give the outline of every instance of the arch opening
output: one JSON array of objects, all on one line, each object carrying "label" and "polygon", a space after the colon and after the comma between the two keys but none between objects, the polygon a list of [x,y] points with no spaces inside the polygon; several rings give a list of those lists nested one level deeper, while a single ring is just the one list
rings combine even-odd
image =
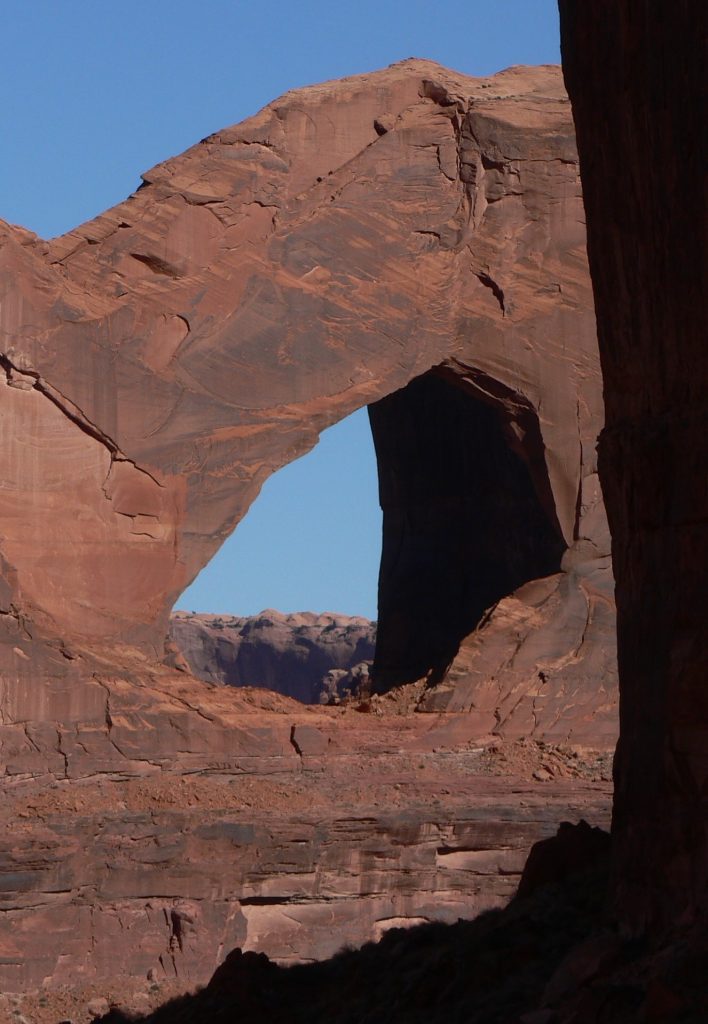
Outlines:
[{"label": "arch opening", "polygon": [[378,596],[378,635],[372,678],[377,693],[425,677],[432,686],[443,678],[462,641],[479,623],[488,609],[524,583],[559,571],[565,545],[555,513],[537,418],[529,403],[499,384],[481,375],[463,377],[442,365],[417,378],[402,389],[368,407],[378,464],[380,501],[383,512],[383,537]]},{"label": "arch opening", "polygon": [[[528,400],[480,371],[443,364],[418,377],[403,388],[368,406],[383,523],[370,516],[366,546],[369,572],[374,575],[379,530],[382,538],[378,583],[378,610],[371,680],[375,693],[425,677],[431,686],[443,679],[461,644],[495,603],[529,581],[559,572],[566,545],[556,516],[537,416]],[[236,685],[264,686],[309,702],[321,701],[323,673],[352,666],[321,663],[317,650],[317,679],[295,687],[292,680],[292,661],[279,650],[272,652],[270,634],[258,641],[267,651],[268,670],[244,656],[264,609],[279,608],[278,631],[295,635],[306,627],[287,613],[325,611],[303,596],[297,607],[282,603],[282,579],[306,569],[323,574],[322,550],[328,546],[321,534],[326,520],[359,517],[376,505],[373,463],[367,468],[373,479],[363,487],[367,469],[359,464],[359,484],[344,485],[356,448],[367,447],[363,410],[325,432],[317,449],[274,475],[242,525],[205,570],[207,580],[242,569],[244,552],[253,563],[258,540],[252,531],[260,520],[268,537],[277,532],[277,520],[291,519],[289,536],[296,539],[299,558],[290,560],[287,544],[264,568],[268,586],[252,608],[231,606],[198,609],[214,612],[218,635],[208,642],[226,663],[242,661],[249,671],[228,671],[206,664],[210,657],[205,651],[188,658],[195,675]],[[358,613],[345,605],[349,580],[341,564],[327,565],[332,597],[326,611]],[[301,499],[308,488],[324,515],[313,528]],[[316,495],[345,496],[347,507],[336,512]],[[194,586],[180,598],[180,606],[200,607]],[[252,615],[253,623],[234,618],[230,626],[221,616]],[[226,643],[240,650],[222,651]],[[327,621],[326,629],[341,628]]]},{"label": "arch opening", "polygon": [[368,683],[368,671],[373,658],[376,627],[376,576],[380,559],[381,513],[377,497],[376,461],[365,407],[323,431],[315,448],[269,476],[247,515],[177,602],[169,623],[169,658],[174,660],[175,647],[193,675],[206,681],[237,687],[253,686],[274,691],[307,704],[334,703]]},{"label": "arch opening", "polygon": [[378,505],[376,463],[368,418],[364,407],[322,431],[316,446],[269,476],[246,515],[177,601],[174,607],[212,614],[252,616],[272,607],[283,613],[328,612],[374,619],[376,611],[376,578],[380,557],[381,512]]}]

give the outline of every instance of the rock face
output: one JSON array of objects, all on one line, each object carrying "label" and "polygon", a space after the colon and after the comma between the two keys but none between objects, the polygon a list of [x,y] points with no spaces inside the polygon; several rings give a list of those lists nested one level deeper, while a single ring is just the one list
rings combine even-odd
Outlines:
[{"label": "rock face", "polygon": [[622,697],[621,736],[617,757],[614,831],[617,850],[616,893],[626,925],[637,930],[688,921],[708,909],[708,820],[706,816],[706,779],[708,772],[708,632],[705,614],[705,577],[708,558],[708,433],[705,293],[706,285],[704,158],[706,6],[682,0],[668,8],[647,1],[585,4],[561,0],[564,69],[577,125],[607,409],[607,425],[601,439],[601,469],[612,525],[614,566],[617,574],[619,662]]},{"label": "rock face", "polygon": [[[558,68],[513,68],[488,79],[470,79],[415,59],[377,73],[289,93],[240,125],[224,130],[145,174],[139,192],[111,211],[49,244],[6,224],[0,252],[3,489],[0,493],[3,625],[7,639],[3,685],[18,708],[42,682],[67,673],[61,649],[129,643],[152,656],[161,652],[170,606],[243,515],[269,473],[313,446],[320,430],[364,404],[371,404],[385,514],[376,685],[443,675],[459,644],[493,602],[538,575],[562,572],[570,592],[580,596],[588,573],[609,573],[609,540],[595,465],[595,441],[602,422],[599,366],[584,243],[583,211],[571,117]],[[605,643],[589,621],[586,643]]]},{"label": "rock face", "polygon": [[[492,405],[472,400],[453,375],[427,374],[369,408],[376,448],[384,522],[379,601],[380,635],[374,674],[379,688],[428,675],[431,684],[440,680],[457,652],[460,640],[472,631],[489,607],[527,581],[558,572],[565,547],[549,491],[534,487],[533,469],[546,486],[548,481],[539,462],[531,464],[509,445],[502,420]],[[529,459],[543,453],[536,422],[532,418],[523,437]]]},{"label": "rock face", "polygon": [[[245,944],[283,960],[329,955],[344,939],[355,945],[376,937],[382,928],[434,917],[450,920],[504,903],[511,894],[529,846],[555,830],[558,819],[584,817],[596,824],[607,823],[611,753],[589,756],[578,748],[557,750],[545,741],[508,744],[497,736],[481,736],[481,719],[465,710],[431,715],[405,713],[397,691],[372,698],[367,715],[346,707],[309,707],[274,693],[201,682],[123,647],[107,650],[102,664],[95,652],[54,653],[67,667],[52,678],[46,714],[1,726],[3,781],[0,833],[0,991],[67,994],[70,1006],[106,993],[146,995],[148,973],[158,979],[163,995],[206,981],[229,946]],[[68,1009],[51,1017],[40,1013],[29,1018],[48,1024],[73,1015]],[[117,957],[128,973],[115,980]]]},{"label": "rock face", "polygon": [[[94,221],[49,244],[6,224],[0,233],[0,759],[7,807],[0,946],[3,989],[97,977],[123,955],[132,973],[194,960],[183,976],[204,981],[226,944],[246,941],[282,956],[283,901],[295,905],[291,956],[319,955],[329,947],[333,889],[353,899],[335,910],[350,941],[360,941],[379,925],[427,915],[431,903],[475,910],[507,897],[525,850],[564,817],[601,817],[608,794],[556,779],[550,755],[522,784],[512,771],[490,796],[470,762],[509,736],[606,746],[614,734],[609,540],[594,456],[603,414],[573,123],[558,68],[511,69],[489,79],[467,79],[425,61],[408,61],[379,73],[298,91],[149,172],[137,194]],[[366,403],[371,409],[384,511],[384,549],[379,585],[380,616],[369,712],[297,705],[283,697],[202,682],[162,662],[171,604],[245,513],[267,475],[315,444],[319,431]],[[278,818],[232,784],[277,775],[302,778],[301,803]],[[424,714],[408,714],[397,683],[411,683]],[[439,758],[426,792],[426,755]],[[55,922],[67,922],[61,943],[50,936]],[[286,887],[276,882],[288,863],[294,868]],[[361,777],[366,793],[356,799],[351,783]],[[162,795],[137,799],[143,785]],[[334,874],[319,871],[331,852]],[[384,797],[372,793],[387,774]]]},{"label": "rock face", "polygon": [[[204,983],[233,946],[265,953],[283,963],[326,958],[346,944],[359,945],[395,928],[432,920],[452,923],[508,902],[516,888],[529,846],[553,833],[560,819],[582,815],[606,825],[610,809],[609,754],[593,756],[534,743],[480,746],[469,715],[450,716],[447,724],[427,715],[383,716],[342,709],[311,709],[281,697],[270,710],[242,689],[227,751],[198,753],[193,735],[182,738],[193,750],[163,764],[121,760],[79,780],[18,779],[6,790],[0,814],[0,992],[72,992],[74,1001],[115,992],[123,1006],[155,980],[164,994]],[[130,747],[116,714],[115,748]],[[85,1020],[66,1009],[66,1018]]]},{"label": "rock face", "polygon": [[178,611],[170,619],[170,638],[186,661],[190,670],[197,678],[230,686],[249,686],[269,689],[309,704],[326,703],[342,696],[345,689],[357,689],[357,676],[368,680],[368,667],[373,659],[377,625],[364,618],[330,614],[317,615],[312,613],[285,614],[269,609],[254,617],[198,615]]},{"label": "rock face", "polygon": [[464,639],[442,683],[423,692],[417,708],[422,711],[466,712],[476,719],[481,734],[494,733],[511,739],[534,735],[540,739],[588,744],[614,744],[617,734],[617,693],[614,643],[615,613],[611,579],[603,569],[591,568],[574,578],[562,573],[533,581],[499,602],[477,630]]},{"label": "rock face", "polygon": [[[475,631],[465,638],[440,684],[403,688],[401,704],[421,712],[467,713],[481,736],[493,734],[510,739],[533,737],[550,741],[610,746],[617,737],[617,717],[613,636],[614,610],[611,578],[600,568],[581,576],[579,587],[561,572],[527,584],[500,602]],[[195,677],[226,685],[263,687],[307,703],[338,703],[343,696],[367,695],[371,687],[369,669],[374,652],[376,625],[365,619],[335,615],[289,614],[268,610],[253,618],[174,613],[170,621],[170,639]],[[593,625],[591,640],[587,640],[588,623]]]}]

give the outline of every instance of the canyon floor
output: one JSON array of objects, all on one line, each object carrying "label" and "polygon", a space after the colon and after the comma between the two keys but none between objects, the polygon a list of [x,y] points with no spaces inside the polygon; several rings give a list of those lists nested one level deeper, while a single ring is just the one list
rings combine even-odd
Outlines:
[{"label": "canyon floor", "polygon": [[283,965],[320,960],[384,935],[389,929],[434,921],[452,924],[506,904],[514,894],[531,844],[555,833],[560,821],[585,819],[606,828],[610,821],[611,751],[475,735],[473,715],[411,713],[415,693],[375,698],[365,704],[313,709],[266,691],[240,690],[238,696],[242,726],[252,735],[284,732],[289,738],[289,755],[250,757],[236,766],[213,760],[144,766],[140,773],[113,769],[79,778],[33,778],[23,774],[7,784],[0,819],[0,885],[4,922],[0,1019],[11,1024],[83,1024],[112,1008],[145,1013],[174,996],[203,986],[232,948],[260,953]]}]

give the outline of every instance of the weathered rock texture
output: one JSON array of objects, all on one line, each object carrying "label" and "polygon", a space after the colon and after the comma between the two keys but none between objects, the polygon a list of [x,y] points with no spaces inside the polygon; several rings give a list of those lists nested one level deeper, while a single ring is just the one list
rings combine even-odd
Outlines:
[{"label": "weathered rock texture", "polygon": [[[314,445],[320,430],[363,404],[372,404],[385,516],[379,643],[375,672],[381,687],[426,675],[437,681],[485,608],[531,578],[559,571],[577,600],[586,602],[587,574],[608,571],[609,540],[595,465],[595,440],[602,422],[599,370],[584,241],[583,211],[570,109],[557,68],[513,68],[488,79],[467,78],[415,59],[377,73],[289,93],[251,119],[225,130],[145,174],[143,186],[123,204],[50,244],[8,225],[3,228],[0,255],[3,489],[0,493],[5,696],[14,717],[33,718],[51,697],[33,697],[41,679],[66,676],[62,644],[127,643],[160,654],[171,604],[243,515],[269,473]],[[609,639],[589,616],[585,648]]]},{"label": "weathered rock texture", "polygon": [[589,567],[574,578],[562,573],[530,582],[499,603],[474,632],[464,639],[444,679],[437,687],[424,690],[417,706],[420,711],[467,712],[476,719],[481,734],[492,733],[509,738],[535,736],[541,739],[603,745],[615,743],[617,732],[617,687],[613,639],[615,620],[612,580],[603,568]]},{"label": "weathered rock texture", "polygon": [[[120,956],[136,971],[190,950],[192,918],[213,963],[222,943],[274,940],[282,900],[319,905],[312,929],[313,956],[331,892],[356,890],[363,925],[426,914],[429,902],[474,908],[509,894],[504,871],[517,872],[523,850],[564,816],[580,817],[588,796],[562,786],[551,809],[527,808],[526,789],[507,779],[511,824],[484,838],[464,824],[458,842],[454,815],[416,810],[409,824],[387,816],[397,806],[394,783],[340,842],[349,795],[331,788],[320,825],[298,810],[285,828],[234,810],[228,787],[204,797],[216,814],[210,824],[194,814],[133,814],[129,785],[157,778],[173,796],[181,778],[288,775],[317,764],[323,777],[348,780],[355,751],[370,788],[392,754],[416,768],[409,810],[424,786],[424,751],[440,755],[431,803],[473,797],[444,755],[459,754],[501,735],[607,742],[613,727],[612,611],[608,535],[594,458],[602,407],[576,152],[569,108],[557,68],[513,69],[489,79],[465,79],[428,62],[410,61],[382,72],[288,94],[258,114],[146,174],[144,187],[117,208],[50,244],[9,225],[0,234],[0,756],[6,794],[30,798],[37,789],[70,798],[59,818],[45,805],[30,830],[7,840],[0,956],[5,988],[58,978],[111,970]],[[323,428],[364,404],[371,405],[385,518],[375,686],[412,681],[430,715],[407,715],[401,694],[375,695],[365,716],[353,710],[303,708],[280,697],[203,683],[160,662],[171,604],[245,512],[267,475],[312,446]],[[279,874],[293,842],[307,880],[284,893],[256,861],[241,826],[251,827]],[[336,848],[338,878],[319,876],[315,863]],[[371,871],[354,854],[368,830],[374,849]],[[105,796],[81,818],[81,796],[98,787]],[[540,765],[537,786],[554,778],[553,766]],[[49,931],[56,920],[70,922],[59,941]],[[219,872],[204,867],[218,848]],[[400,899],[381,895],[400,882]]]},{"label": "weathered rock texture", "polygon": [[198,678],[231,686],[246,686],[266,688],[307,703],[325,703],[342,695],[344,690],[358,690],[358,676],[368,680],[368,667],[373,659],[377,625],[364,618],[325,613],[320,615],[309,613],[283,614],[269,608],[257,616],[243,617],[174,613],[170,619],[169,636],[187,663],[190,671]]},{"label": "weathered rock texture", "polygon": [[[345,943],[356,945],[380,937],[386,930],[430,920],[453,922],[505,904],[514,893],[530,845],[554,832],[559,819],[585,817],[606,825],[610,809],[610,754],[594,756],[532,743],[479,747],[469,716],[451,716],[446,724],[424,714],[401,717],[306,708],[283,698],[268,712],[253,695],[239,690],[239,712],[232,722],[231,749],[219,757],[192,753],[165,765],[123,761],[123,770],[56,782],[18,778],[5,792],[0,818],[0,993],[73,990],[73,1000],[114,992],[124,1006],[156,981],[165,993],[204,983],[233,946],[265,953],[284,963],[330,957]],[[116,724],[116,746],[131,742]],[[83,1021],[84,1017],[65,1010],[65,1017]]]},{"label": "weathered rock texture", "polygon": [[[612,636],[615,621],[611,579],[603,569],[594,569],[583,576],[576,587],[563,572],[527,584],[511,596],[502,599],[474,632],[464,639],[443,680],[435,686],[417,684],[402,691],[398,703],[409,711],[461,713],[469,715],[481,737],[493,734],[510,739],[536,737],[550,741],[611,745],[617,735],[617,705]],[[205,681],[234,686],[263,687],[307,703],[337,703],[345,696],[368,698],[371,688],[369,670],[376,638],[376,624],[362,618],[328,614],[284,614],[269,609],[254,617],[234,617],[175,612],[170,619],[170,639],[178,653],[171,659]],[[589,644],[585,637],[589,620],[594,624],[593,639]]]},{"label": "weathered rock texture", "polygon": [[[399,691],[372,698],[367,714],[350,707],[312,708],[273,693],[201,682],[124,648],[107,649],[103,664],[96,653],[55,654],[68,668],[50,681],[35,717],[2,725],[3,802],[0,811],[0,991],[82,987],[103,993],[114,981],[116,958],[129,967],[118,991],[131,992],[150,971],[179,990],[206,979],[230,945],[246,943],[280,957],[308,958],[329,954],[343,938],[355,944],[377,936],[380,924],[441,914],[446,920],[502,903],[509,897],[527,849],[563,818],[585,817],[602,824],[609,809],[609,753],[589,761],[581,750],[554,751],[544,741],[511,749],[497,736],[480,737],[480,718],[467,712],[427,715],[406,713]],[[295,934],[282,932],[289,919]]]},{"label": "weathered rock texture", "polygon": [[708,558],[708,433],[706,333],[705,172],[705,5],[682,0],[669,7],[646,0],[586,3],[561,0],[564,69],[577,124],[607,407],[607,425],[601,439],[601,467],[611,520],[618,600],[619,665],[622,695],[614,820],[617,896],[626,922],[635,928],[686,921],[708,908],[708,631],[705,613],[705,583]]}]

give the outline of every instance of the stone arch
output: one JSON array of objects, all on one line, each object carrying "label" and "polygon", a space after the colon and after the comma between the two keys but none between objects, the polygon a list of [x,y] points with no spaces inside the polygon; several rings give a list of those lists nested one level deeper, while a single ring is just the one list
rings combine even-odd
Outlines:
[{"label": "stone arch", "polygon": [[314,445],[320,430],[357,408],[383,400],[437,366],[493,405],[528,458],[537,492],[566,549],[560,569],[574,574],[589,566],[609,573],[609,542],[593,451],[602,420],[601,387],[572,121],[558,68],[510,69],[486,80],[467,78],[415,59],[377,73],[290,93],[241,125],[226,129],[144,175],[144,185],[123,204],[50,244],[7,226],[0,261],[2,289],[3,450],[9,484],[0,494],[5,609],[40,636],[92,645],[120,641],[161,657],[167,616],[174,600],[240,520],[268,474]]}]

